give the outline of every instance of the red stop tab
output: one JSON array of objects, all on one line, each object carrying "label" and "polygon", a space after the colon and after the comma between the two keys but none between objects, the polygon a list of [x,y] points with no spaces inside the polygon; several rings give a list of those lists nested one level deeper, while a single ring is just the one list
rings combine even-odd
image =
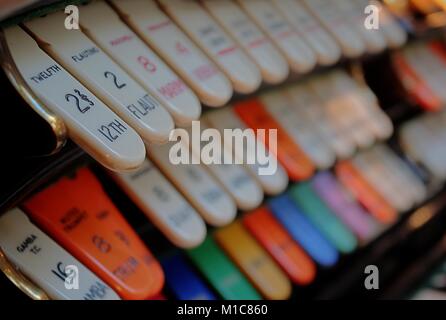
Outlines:
[{"label": "red stop tab", "polygon": [[405,88],[413,98],[420,106],[428,111],[437,111],[441,110],[443,104],[441,100],[432,90],[429,86],[417,73],[411,66],[407,60],[402,53],[396,52],[393,56],[393,64],[397,73],[399,76]]},{"label": "red stop tab", "polygon": [[107,283],[124,299],[146,299],[154,297],[161,292],[164,282],[163,272],[159,264],[105,193],[100,183],[89,169],[79,169],[74,178],[63,178],[43,191],[37,194],[25,203],[25,207],[32,219],[56,241]]},{"label": "red stop tab", "polygon": [[270,254],[288,275],[294,283],[301,285],[306,285],[312,282],[316,275],[316,267],[314,263],[292,238],[267,208],[263,207],[255,211],[244,216],[243,222],[246,227]]}]

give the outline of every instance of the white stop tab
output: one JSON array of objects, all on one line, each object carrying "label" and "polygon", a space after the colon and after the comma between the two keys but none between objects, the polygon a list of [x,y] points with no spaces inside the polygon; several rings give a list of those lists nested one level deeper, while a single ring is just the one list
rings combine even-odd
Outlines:
[{"label": "white stop tab", "polygon": [[331,90],[333,97],[333,111],[339,118],[340,124],[344,120],[347,129],[359,148],[369,148],[376,140],[373,130],[370,128],[371,122],[369,118],[368,106],[366,102],[356,98],[360,95],[353,79],[344,72],[339,70],[336,70],[326,75],[322,81],[326,83],[327,90]]},{"label": "white stop tab", "polygon": [[160,0],[161,5],[170,16],[199,47],[206,53],[225,74],[231,82],[234,89],[237,93],[247,94],[251,93],[258,89],[262,81],[260,71],[257,67],[245,54],[238,46],[200,4],[193,0],[189,1],[177,0]]},{"label": "white stop tab", "polygon": [[219,107],[225,105],[230,99],[233,93],[233,89],[230,82],[227,78],[218,68],[170,19],[157,5],[153,0],[128,0],[124,1],[112,0],[110,1],[125,22],[137,32],[141,38],[147,42],[182,78],[195,92],[201,101],[206,105],[212,107]]},{"label": "white stop tab", "polygon": [[366,148],[372,146],[376,139],[374,135],[368,127],[370,120],[364,116],[365,112],[361,112],[364,107],[362,103],[357,103],[354,98],[355,90],[347,90],[340,85],[338,80],[344,72],[338,71],[334,71],[320,78],[320,85],[318,94],[325,98],[327,110],[333,120],[345,134],[345,136],[351,139],[358,148]]},{"label": "white stop tab", "polygon": [[22,210],[14,209],[0,216],[0,246],[9,260],[25,275],[54,300],[120,300],[119,296],[106,284],[81,263],[33,224]]},{"label": "white stop tab", "polygon": [[[420,196],[426,195],[425,191],[423,192],[418,182],[409,175],[407,175],[409,167],[400,159],[398,159],[394,152],[386,146],[382,145],[375,145],[374,147],[364,152],[364,157],[366,157],[369,162],[379,163],[383,168],[384,173],[383,180],[390,180],[394,185],[393,190],[399,190],[398,195],[405,200],[407,208],[406,210],[413,209],[418,202],[417,198]],[[414,196],[414,192],[418,192],[419,190],[420,194]],[[388,149],[385,152],[384,149]]]},{"label": "white stop tab", "polygon": [[182,248],[193,248],[201,244],[204,240],[206,236],[206,225],[199,215],[150,161],[146,159],[142,167],[136,171],[131,173],[120,174],[112,173],[112,176],[133,201],[147,216],[158,229],[175,245]]},{"label": "white stop tab", "polygon": [[374,152],[385,162],[391,172],[396,172],[400,181],[401,185],[405,186],[404,188],[409,191],[416,204],[419,204],[426,200],[428,193],[427,189],[423,182],[414,173],[404,161],[396,155],[396,153],[392,150],[385,144],[379,144],[374,147]]},{"label": "white stop tab", "polygon": [[260,98],[268,112],[280,123],[290,136],[303,150],[311,159],[319,169],[327,169],[334,165],[335,159],[335,155],[329,147],[325,143],[311,126],[307,120],[304,113],[298,111],[292,98],[288,96],[284,90],[263,94]]},{"label": "white stop tab", "polygon": [[[231,130],[231,134],[242,138],[235,140],[232,135],[230,139],[224,139],[225,145],[234,153],[234,157],[244,164],[248,171],[261,185],[265,193],[272,196],[280,194],[285,191],[288,185],[289,179],[284,169],[278,162],[275,155],[269,152],[261,141],[257,139],[255,133],[244,124],[234,112],[231,106],[211,112],[209,112],[205,115],[204,119],[210,126],[219,130],[224,138],[225,133],[225,130]],[[248,163],[249,157],[253,157],[255,161]],[[244,143],[240,148],[237,143]]]},{"label": "white stop tab", "polygon": [[297,73],[304,73],[308,72],[314,68],[317,62],[315,54],[295,30],[274,6],[269,0],[238,0],[238,2],[245,11],[270,38],[281,51],[286,58],[293,71]]},{"label": "white stop tab", "polygon": [[192,162],[182,163],[174,163],[170,157],[171,150],[176,151],[174,142],[161,146],[147,146],[151,159],[164,174],[176,187],[201,215],[207,223],[215,227],[222,227],[232,222],[235,218],[237,212],[237,208],[235,203],[228,193],[220,186],[201,164],[192,164]]},{"label": "white stop tab", "polygon": [[319,0],[300,0],[305,4],[308,9],[318,20],[333,36],[341,47],[344,55],[349,58],[355,58],[363,55],[366,51],[366,46],[361,37],[355,29],[355,27],[351,25],[346,17],[342,15],[342,13],[333,1]]},{"label": "white stop tab", "polygon": [[385,181],[390,177],[394,181],[397,189],[402,196],[405,196],[407,202],[410,203],[409,209],[414,207],[417,204],[424,200],[427,194],[425,188],[420,179],[416,178],[410,170],[407,164],[394,153],[387,145],[379,144],[370,149],[365,152],[365,156],[371,161],[380,162],[386,171],[385,176]]},{"label": "white stop tab", "polygon": [[274,4],[287,19],[292,26],[298,31],[301,37],[305,40],[316,55],[319,64],[325,66],[334,64],[341,58],[342,52],[340,47],[332,37],[306,9],[301,3],[295,0],[273,0]]},{"label": "white stop tab", "polygon": [[313,134],[318,136],[320,147],[326,150],[327,158],[333,157],[335,160],[339,153],[340,158],[345,153],[349,152],[349,147],[344,145],[343,141],[341,141],[333,131],[332,127],[328,120],[321,103],[311,91],[309,87],[304,84],[296,84],[288,87],[284,89],[284,92],[293,102],[292,112],[296,114],[306,122],[306,126],[310,128]]},{"label": "white stop tab", "polygon": [[[149,94],[137,83],[91,40],[79,30],[68,30],[64,28],[65,13],[57,12],[25,23],[26,27],[35,35],[40,46],[112,109],[130,125],[146,140],[161,143],[166,141],[174,125],[172,118],[153,96]],[[71,100],[76,101],[74,96]]]},{"label": "white stop tab", "polygon": [[369,131],[369,135],[374,135],[377,140],[387,140],[393,133],[393,125],[390,119],[379,106],[378,99],[367,85],[361,85],[345,72],[337,71],[330,74],[334,88],[335,86],[339,92],[344,92],[347,98],[354,107],[358,117],[358,122],[362,122],[364,124],[362,129]]},{"label": "white stop tab", "polygon": [[13,59],[19,71],[26,82],[46,107],[63,119],[67,127],[71,139],[105,167],[115,171],[126,171],[135,169],[141,165],[145,157],[145,146],[138,134],[126,123],[105,105],[92,93],[67,72],[63,68],[40,49],[35,41],[24,31],[18,27],[11,27],[3,31]]},{"label": "white stop tab", "polygon": [[[226,147],[221,140],[221,133],[216,129],[211,129],[204,123],[200,121],[200,129],[195,126],[188,129],[189,142],[186,147],[190,149],[200,163],[204,163],[209,171],[233,198],[237,206],[241,210],[248,211],[257,208],[262,202],[264,196],[262,188],[257,181],[252,178],[242,165],[236,164],[233,156]],[[224,158],[228,159],[232,159],[232,163],[224,163]]]},{"label": "white stop tab", "polygon": [[445,152],[441,150],[444,143],[439,144],[438,138],[434,132],[425,126],[423,118],[427,116],[423,116],[404,124],[399,133],[400,142],[406,154],[410,155],[413,159],[425,166],[431,174],[440,179],[446,179]]},{"label": "white stop tab", "polygon": [[243,10],[232,1],[226,1],[204,0],[202,4],[222,27],[238,44],[256,64],[260,70],[263,80],[269,84],[278,84],[286,80],[289,74],[289,67],[287,62],[281,53],[276,48],[271,41],[244,12]]},{"label": "white stop tab", "polygon": [[324,112],[328,120],[340,139],[343,140],[346,145],[351,144],[353,151],[356,150],[358,141],[357,137],[352,135],[356,126],[356,115],[346,111],[352,107],[349,105],[345,106],[342,97],[335,91],[330,80],[329,75],[326,74],[321,76],[315,81],[309,82],[312,89],[316,94],[322,103]]},{"label": "white stop tab", "polygon": [[[372,166],[377,168],[376,170],[381,172],[376,174],[380,182],[384,185],[383,188],[387,188],[389,190],[394,190],[392,196],[401,199],[402,210],[408,210],[414,206],[416,201],[412,196],[411,187],[406,185],[406,181],[402,180],[403,173],[400,167],[393,167],[390,162],[386,160],[386,155],[380,153],[376,151],[376,145],[369,149],[364,151],[357,157],[362,158]],[[399,164],[404,167],[404,162]]]},{"label": "white stop tab", "polygon": [[[154,53],[119,17],[109,5],[102,1],[97,1],[80,7],[82,30],[130,74],[168,110],[174,119],[176,124],[180,126],[189,126],[191,122],[198,119],[201,113],[201,105],[197,97],[189,87]],[[171,129],[168,124],[152,115],[152,120],[165,130]]]},{"label": "white stop tab", "polygon": [[394,208],[400,212],[404,212],[408,210],[412,207],[413,203],[410,198],[407,198],[405,192],[395,192],[395,190],[400,190],[405,188],[405,186],[401,187],[395,179],[395,172],[387,172],[382,160],[371,157],[368,152],[361,152],[352,159],[352,163],[361,173],[367,180]]},{"label": "white stop tab", "polygon": [[325,92],[326,88],[325,89],[321,80],[321,76],[312,79],[307,83],[301,86],[297,86],[289,90],[289,92],[295,101],[301,101],[301,103],[295,104],[313,120],[312,125],[316,127],[322,134],[325,140],[333,149],[338,157],[342,159],[348,158],[352,156],[356,150],[356,146],[354,142],[335,122],[327,107],[327,103],[331,100],[331,96],[319,96],[319,91]]}]

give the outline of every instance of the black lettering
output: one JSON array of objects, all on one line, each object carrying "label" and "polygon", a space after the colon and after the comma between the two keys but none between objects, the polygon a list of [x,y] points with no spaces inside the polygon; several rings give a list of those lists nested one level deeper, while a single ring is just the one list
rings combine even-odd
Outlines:
[{"label": "black lettering", "polygon": [[49,67],[35,75],[30,77],[31,80],[37,84],[44,81],[45,80],[50,78],[61,70],[60,66],[56,65],[54,65]]},{"label": "black lettering", "polygon": [[98,130],[105,138],[111,142],[112,142],[116,141],[119,137],[121,135],[127,130],[126,126],[119,121],[119,120],[115,119],[114,121],[106,125],[102,125]]},{"label": "black lettering", "polygon": [[99,53],[99,49],[97,47],[93,47],[88,49],[87,49],[73,56],[72,55],[72,60],[76,62],[80,62],[87,58],[96,54],[97,53]]},{"label": "black lettering", "polygon": [[104,74],[105,78],[112,78],[115,85],[118,89],[121,89],[123,88],[128,84],[124,83],[118,83],[118,81],[117,76],[113,73],[109,71],[106,71]]},{"label": "black lettering", "polygon": [[16,248],[18,252],[22,253],[26,251],[28,247],[30,247],[34,242],[37,238],[38,237],[33,234],[30,235]]}]

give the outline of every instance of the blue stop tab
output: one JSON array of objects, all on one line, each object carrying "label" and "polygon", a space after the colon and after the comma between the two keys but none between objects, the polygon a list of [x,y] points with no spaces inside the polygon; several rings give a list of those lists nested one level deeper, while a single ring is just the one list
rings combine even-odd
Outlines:
[{"label": "blue stop tab", "polygon": [[178,300],[216,300],[216,296],[214,294],[203,281],[200,277],[192,268],[183,255],[179,254],[175,254],[167,257],[161,260],[161,264],[165,273],[166,284]]},{"label": "blue stop tab", "polygon": [[306,217],[288,195],[285,194],[269,200],[268,205],[276,218],[286,229],[296,242],[297,241],[318,264],[325,267],[330,267],[336,264],[339,258],[339,254],[335,248],[326,240],[320,232]]}]

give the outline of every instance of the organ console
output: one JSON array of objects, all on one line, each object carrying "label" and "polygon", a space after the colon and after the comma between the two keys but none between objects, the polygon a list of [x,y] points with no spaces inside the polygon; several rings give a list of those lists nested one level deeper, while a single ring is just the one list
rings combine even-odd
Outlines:
[{"label": "organ console", "polygon": [[[1,113],[3,169],[0,181],[0,280],[2,293],[40,300],[159,300],[294,300],[347,298],[446,298],[443,287],[431,281],[419,286],[440,265],[445,254],[446,182],[446,54],[443,1],[289,0],[94,0],[90,1],[8,1],[0,4]],[[372,264],[383,270],[379,293],[364,289],[364,268]]]}]

